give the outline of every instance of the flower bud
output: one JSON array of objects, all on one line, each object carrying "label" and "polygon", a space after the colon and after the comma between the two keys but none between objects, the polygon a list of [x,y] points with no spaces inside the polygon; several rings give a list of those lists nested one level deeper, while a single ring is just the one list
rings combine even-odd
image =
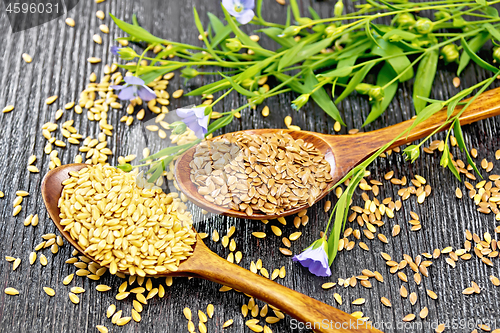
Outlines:
[{"label": "flower bud", "polygon": [[415,24],[415,20],[412,14],[407,13],[403,13],[399,15],[398,15],[396,19],[396,23],[398,27],[408,28],[409,27],[414,25]]},{"label": "flower bud", "polygon": [[278,35],[278,37],[288,37],[297,35],[301,30],[300,27],[292,25],[288,27],[283,30],[282,34]]},{"label": "flower bud", "polygon": [[170,129],[172,129],[172,134],[179,135],[177,134],[182,134],[186,131],[187,127],[187,126],[184,122],[180,121],[176,121],[178,122],[171,123],[169,126]]},{"label": "flower bud", "polygon": [[242,47],[242,45],[240,41],[236,38],[230,38],[226,40],[226,47],[230,49],[233,52],[239,52]]},{"label": "flower bud", "polygon": [[456,45],[454,44],[448,44],[443,47],[440,52],[446,64],[453,62],[456,62],[459,58],[460,55]]},{"label": "flower bud", "polygon": [[374,101],[379,102],[383,100],[385,96],[385,92],[384,91],[381,87],[377,86],[375,86],[371,88],[368,93],[369,98],[370,102],[372,100],[376,100]]},{"label": "flower bud", "polygon": [[310,95],[311,94],[303,94],[301,95],[293,101],[292,102],[292,108],[298,111],[302,107],[308,102]]},{"label": "flower bud", "polygon": [[197,76],[198,76],[199,72],[196,70],[190,67],[188,67],[184,69],[180,72],[183,73],[180,75],[188,80],[193,78]]},{"label": "flower bud", "polygon": [[445,11],[439,11],[434,14],[434,18],[439,21],[440,21],[444,19],[449,19],[451,18],[451,14]]},{"label": "flower bud", "polygon": [[132,171],[133,167],[128,163],[126,163],[124,164],[118,165],[117,168],[118,168],[125,172],[129,172]]},{"label": "flower bud", "polygon": [[327,37],[328,38],[329,38],[336,34],[339,34],[345,29],[344,26],[338,26],[338,27],[334,24],[332,24],[325,28],[324,32],[326,33]]},{"label": "flower bud", "polygon": [[495,60],[493,60],[496,64],[496,62],[500,62],[500,47],[495,47],[493,53],[493,59]]},{"label": "flower bud", "polygon": [[413,162],[419,157],[420,153],[419,147],[416,145],[411,145],[407,147],[403,150],[403,154],[404,153],[406,159],[409,160],[411,159],[412,163]]},{"label": "flower bud", "polygon": [[334,15],[335,17],[339,17],[342,16],[344,8],[344,5],[342,0],[338,0],[334,7]]},{"label": "flower bud", "polygon": [[431,32],[432,32],[434,24],[430,19],[426,18],[422,18],[418,20],[417,20],[415,24],[415,28],[418,33],[423,34],[427,34]]},{"label": "flower bud", "polygon": [[123,60],[132,60],[137,57],[139,57],[135,51],[132,48],[128,47],[117,48],[117,52]]}]

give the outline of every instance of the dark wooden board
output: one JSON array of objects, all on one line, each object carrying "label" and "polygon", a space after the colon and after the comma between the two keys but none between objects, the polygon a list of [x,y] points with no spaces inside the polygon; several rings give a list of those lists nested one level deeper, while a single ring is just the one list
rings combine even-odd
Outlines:
[{"label": "dark wooden board", "polygon": [[[12,34],[5,15],[0,15],[0,107],[15,103],[14,112],[0,115],[0,171],[0,188],[5,194],[0,203],[0,332],[96,332],[95,325],[103,324],[113,332],[187,332],[187,321],[181,313],[186,305],[195,312],[211,303],[215,305],[215,317],[208,322],[209,332],[221,332],[223,322],[231,318],[235,322],[226,332],[248,332],[239,309],[249,298],[233,291],[220,293],[218,284],[195,279],[177,278],[163,299],[155,298],[144,308],[142,323],[131,323],[121,328],[112,325],[104,311],[113,302],[128,315],[131,309],[131,300],[115,301],[114,294],[123,280],[107,275],[100,281],[113,287],[113,291],[101,294],[94,289],[98,282],[76,277],[69,287],[62,284],[62,279],[76,269],[63,262],[71,256],[72,249],[66,245],[55,255],[44,249],[50,264],[29,266],[28,255],[41,240],[40,235],[56,231],[45,210],[40,193],[41,180],[48,169],[49,157],[42,152],[46,141],[41,134],[42,123],[54,120],[55,111],[69,101],[77,101],[93,70],[102,77],[103,64],[91,65],[85,60],[91,56],[101,57],[109,63],[114,60],[109,50],[113,38],[123,36],[107,15],[105,21],[110,27],[110,35],[100,33],[95,11],[99,9],[129,21],[135,12],[140,23],[155,34],[176,41],[199,44],[191,9],[195,4],[204,24],[208,24],[207,11],[222,17],[219,1],[108,0],[101,4],[83,0],[68,14],[77,21],[74,29],[65,25],[63,17],[27,31]],[[222,236],[231,225],[236,226],[235,240],[243,255],[242,266],[247,268],[261,257],[268,272],[285,265],[288,275],[278,282],[329,304],[337,305],[332,295],[337,291],[345,301],[340,309],[347,312],[361,311],[373,321],[386,323],[382,330],[386,332],[430,332],[437,323],[458,324],[448,332],[471,332],[477,323],[487,323],[493,328],[500,327],[499,289],[490,284],[489,275],[499,275],[498,262],[491,269],[475,257],[469,261],[459,261],[454,270],[440,257],[430,268],[430,276],[418,287],[412,282],[404,284],[410,292],[417,292],[418,300],[415,306],[399,296],[400,280],[390,273],[379,253],[386,252],[399,262],[404,252],[412,256],[448,246],[462,248],[465,228],[481,235],[488,230],[496,240],[494,216],[479,213],[470,199],[457,200],[454,194],[457,185],[466,193],[464,185],[439,166],[439,155],[424,155],[414,163],[405,162],[400,154],[392,154],[387,158],[379,159],[371,166],[372,178],[382,180],[385,173],[394,169],[396,177],[422,175],[433,188],[432,195],[420,206],[413,197],[403,203],[403,208],[379,230],[389,237],[393,225],[398,222],[402,227],[401,234],[387,243],[365,240],[371,250],[367,252],[356,246],[352,251],[340,253],[332,268],[333,274],[330,278],[317,278],[278,251],[282,241],[271,233],[270,227],[256,221],[219,217],[204,218],[198,210],[194,210],[198,231],[211,233],[216,228]],[[243,110],[241,119],[235,121],[224,130],[233,131],[251,128],[284,127],[283,118],[291,114],[294,124],[306,130],[333,134],[333,121],[316,106],[310,103],[299,112],[290,109],[290,103],[296,96],[288,94],[266,100],[272,115],[263,119],[259,110]],[[154,150],[160,147],[159,143],[144,135],[143,125],[136,121],[130,128],[118,122],[124,112],[111,111],[109,122],[115,126],[114,136],[108,141],[114,152],[111,162],[116,165],[118,156],[140,152],[145,142]],[[465,143],[478,149],[479,157],[494,161],[494,153],[499,147],[500,119],[495,118],[464,127]],[[400,85],[396,98],[384,115],[366,130],[371,130],[408,119],[413,115],[411,96],[412,81]],[[323,211],[323,201],[309,209],[310,222],[302,230],[303,236],[291,246],[296,255],[317,238],[329,219]],[[322,283],[361,274],[362,269],[379,270],[385,278],[384,284],[373,281],[373,289],[336,287],[327,291],[321,288]],[[370,110],[368,102],[364,97],[352,96],[339,105],[349,129],[359,126]],[[433,89],[432,98],[447,98],[460,91],[451,84],[457,66],[441,66]],[[80,134],[96,137],[99,132],[97,123],[87,121],[85,116],[67,112],[59,123],[73,118]],[[461,87],[468,87],[490,75],[478,67],[469,66],[462,75]],[[325,17],[333,15],[334,0],[326,1],[298,1],[304,14],[309,4]],[[265,1],[265,14],[267,20],[285,22],[285,8],[272,1]],[[401,326],[403,316],[420,311],[425,305],[430,309],[428,319],[414,321],[425,326]],[[23,210],[16,218],[12,217],[12,204],[16,190],[28,190],[31,194],[23,201]],[[83,286],[86,290],[79,305],[71,304],[67,295],[70,286]],[[239,106],[246,99],[232,94],[216,111],[224,112]],[[378,198],[397,197],[398,186],[385,181]],[[410,210],[419,213],[423,230],[413,233],[409,229]],[[287,316],[285,321],[270,326],[274,332],[294,332],[291,319]],[[77,146],[57,150],[63,163],[72,163]],[[37,154],[40,174],[29,174],[26,169],[27,157]],[[474,296],[463,296],[462,291],[473,280],[480,285],[482,293]],[[41,216],[38,227],[23,227],[22,220],[31,213]],[[174,99],[169,109],[197,103],[199,98]],[[22,257],[21,265],[14,273],[4,256]],[[224,258],[230,253],[219,244],[208,240],[207,245]],[[169,93],[182,86],[184,80],[177,75],[169,86]],[[7,296],[2,291],[7,286],[16,288],[22,293],[18,296]],[[252,231],[265,231],[270,235],[262,241],[250,236]],[[426,296],[425,289],[433,289],[440,297],[436,302]],[[382,295],[392,300],[393,308],[386,308],[379,302]],[[50,298],[43,292],[42,286],[53,287],[57,295]],[[91,42],[94,32],[103,36],[103,46]],[[48,107],[44,102],[50,95],[59,95],[57,102]],[[349,304],[358,297],[366,298],[366,304],[360,307]],[[20,56],[25,51],[34,58],[31,64],[24,63]],[[288,225],[282,228],[287,236],[295,230],[289,217]],[[202,82],[194,80],[184,89],[188,90]],[[466,321],[475,324],[467,328],[459,324]],[[359,192],[353,203],[362,204]],[[500,171],[496,164],[493,174]],[[332,193],[327,199],[335,201]],[[491,57],[487,51],[482,56]]]}]

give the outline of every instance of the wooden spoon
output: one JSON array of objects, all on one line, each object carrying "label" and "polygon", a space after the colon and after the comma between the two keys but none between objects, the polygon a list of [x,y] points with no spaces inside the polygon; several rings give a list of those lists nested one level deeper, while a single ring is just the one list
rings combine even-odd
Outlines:
[{"label": "wooden spoon", "polygon": [[[323,198],[331,187],[356,166],[412,125],[413,119],[392,126],[374,131],[352,135],[331,135],[305,131],[295,131],[279,129],[259,129],[242,131],[249,134],[257,134],[272,133],[283,131],[289,134],[295,139],[301,139],[312,144],[325,155],[326,160],[331,164],[332,182],[316,197],[316,202]],[[279,214],[269,215],[256,211],[250,216],[242,211],[232,210],[226,207],[222,207],[208,201],[198,193],[196,185],[190,180],[190,168],[189,164],[192,160],[196,147],[192,147],[177,160],[175,167],[175,178],[180,189],[192,202],[208,211],[224,215],[242,218],[264,220],[275,219],[279,217],[294,214],[309,207],[308,205],[299,206]],[[460,124],[468,124],[500,114],[500,87],[481,94],[465,111],[460,118]],[[406,136],[400,138],[391,145],[390,149],[406,144],[429,135],[446,121],[448,111],[444,108],[427,120],[419,124]],[[461,110],[463,106],[458,106],[454,112],[455,115]],[[440,130],[449,128],[445,127]]]},{"label": "wooden spoon", "polygon": [[[311,328],[316,322],[315,332],[330,333],[336,332],[341,333],[353,332],[366,333],[382,333],[379,330],[372,328],[370,324],[363,323],[350,315],[319,301],[251,272],[220,257],[208,249],[201,239],[198,237],[195,245],[193,255],[179,265],[178,272],[160,274],[156,276],[189,276],[203,278],[229,287],[260,299],[271,305],[280,309],[300,321],[306,323],[311,323]],[[61,233],[71,245],[94,262],[96,260],[87,254],[69,234],[60,223],[58,203],[63,188],[62,182],[69,178],[69,171],[77,171],[87,166],[86,164],[68,164],[52,170],[45,176],[42,185],[42,196],[50,216]]]}]

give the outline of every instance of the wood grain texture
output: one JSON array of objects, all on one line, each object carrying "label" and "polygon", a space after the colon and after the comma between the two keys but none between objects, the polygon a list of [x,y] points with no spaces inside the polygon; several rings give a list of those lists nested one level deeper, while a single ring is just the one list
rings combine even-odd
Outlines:
[{"label": "wood grain texture", "polygon": [[[41,124],[54,120],[55,110],[78,98],[93,70],[101,78],[103,65],[90,65],[85,60],[91,56],[101,57],[106,63],[114,60],[108,49],[115,37],[123,36],[107,16],[105,22],[110,28],[109,35],[101,34],[95,12],[99,9],[129,21],[135,12],[140,23],[155,34],[173,40],[201,45],[193,23],[192,7],[196,5],[204,25],[208,24],[207,11],[223,16],[217,0],[160,1],[108,0],[100,4],[84,0],[68,14],[77,21],[74,29],[64,25],[64,17],[21,33],[11,34],[5,14],[0,16],[0,107],[10,104],[17,106],[13,112],[0,115],[1,130],[0,135],[0,189],[6,194],[0,201],[0,288],[13,287],[21,291],[19,296],[0,295],[0,332],[96,332],[95,325],[104,324],[113,332],[131,332],[170,333],[188,330],[181,310],[188,305],[192,310],[205,309],[208,303],[215,304],[215,316],[207,323],[211,332],[221,332],[224,321],[233,318],[234,324],[226,332],[250,332],[239,310],[249,297],[233,291],[219,293],[220,285],[200,279],[175,278],[164,299],[153,298],[142,312],[142,323],[132,323],[122,328],[112,327],[104,311],[111,302],[130,314],[131,300],[117,302],[113,296],[122,280],[107,275],[99,282],[113,286],[113,292],[100,293],[95,290],[96,282],[76,277],[69,287],[62,285],[62,278],[76,270],[65,262],[73,250],[66,244],[56,256],[44,249],[50,263],[45,267],[28,264],[28,256],[43,234],[56,231],[45,210],[40,193],[41,181],[48,168],[49,157],[42,152],[46,141],[41,135]],[[393,224],[401,224],[401,234],[387,243],[365,240],[371,250],[367,252],[356,246],[352,251],[340,253],[332,268],[333,275],[329,278],[316,277],[280,253],[281,239],[272,235],[270,226],[254,221],[218,216],[206,217],[193,208],[197,231],[210,233],[216,228],[223,236],[234,224],[237,249],[244,253],[241,266],[248,268],[251,262],[261,258],[267,271],[284,266],[288,275],[278,283],[337,307],[333,294],[341,294],[345,302],[339,308],[348,313],[358,311],[378,322],[384,322],[383,332],[432,332],[431,325],[466,321],[471,327],[460,326],[446,331],[468,333],[485,320],[493,328],[500,328],[500,289],[491,285],[488,275],[500,275],[497,260],[494,267],[488,267],[475,258],[469,261],[459,261],[453,270],[442,258],[435,260],[422,284],[404,283],[390,273],[378,252],[384,251],[400,262],[403,252],[412,256],[448,246],[462,248],[465,228],[482,235],[487,230],[497,239],[494,229],[497,224],[493,216],[481,214],[470,200],[454,198],[455,187],[467,189],[439,165],[440,154],[424,155],[414,163],[405,162],[401,155],[394,153],[386,158],[376,160],[370,169],[373,179],[381,180],[386,171],[395,170],[395,177],[423,175],[434,190],[421,206],[413,198],[403,202],[403,208],[379,230],[389,237]],[[293,123],[308,131],[332,134],[334,121],[313,104],[308,104],[299,113],[290,109],[290,102],[297,96],[286,94],[265,101],[272,113],[266,119],[260,115],[261,105],[255,111],[247,110],[224,131],[258,128],[281,128],[286,115],[292,115]],[[118,123],[123,112],[112,111],[109,122],[116,126],[115,135],[107,141],[114,152],[111,162],[115,164],[118,156],[133,153],[139,155],[145,143],[155,152],[163,144],[147,136],[139,122],[130,127]],[[494,161],[494,151],[500,148],[500,120],[493,118],[464,127],[465,144],[478,149],[479,157]],[[451,85],[457,65],[441,66],[431,93],[432,98],[445,99],[489,76],[484,70],[470,64],[462,75],[460,88]],[[412,80],[400,85],[395,98],[384,115],[364,130],[368,131],[410,119],[414,114],[411,98]],[[335,195],[331,194],[308,210],[309,224],[300,230],[303,234],[290,249],[296,254],[318,238],[329,216],[323,212],[323,200],[335,200]],[[327,291],[321,288],[322,283],[361,274],[362,269],[378,270],[385,278],[384,284],[372,280],[373,289],[336,287]],[[338,105],[349,128],[358,127],[369,113],[370,105],[365,97],[354,95]],[[80,134],[97,137],[98,125],[73,112],[66,112],[61,121],[73,119]],[[324,17],[333,15],[334,0],[322,1],[301,0],[298,5],[304,14],[310,5]],[[285,22],[285,8],[272,1],[266,1],[264,15],[268,21]],[[417,313],[427,305],[430,316],[424,321],[417,319],[414,323],[422,323],[424,329],[403,325],[402,318],[409,313]],[[20,188],[31,193],[23,202],[23,209],[17,217],[12,218],[12,201]],[[79,305],[71,304],[67,295],[71,286],[83,286],[86,290]],[[284,321],[270,326],[274,332],[307,332],[307,330],[291,329],[292,319],[287,316]],[[229,111],[245,102],[245,98],[232,94],[217,111]],[[378,198],[396,197],[400,187],[385,181]],[[423,226],[420,232],[412,232],[408,223],[410,210],[419,214]],[[414,306],[398,295],[401,284],[419,296]],[[27,158],[33,154],[37,155],[40,174],[30,174],[26,169]],[[483,289],[480,295],[465,296],[460,292],[475,280]],[[63,163],[72,163],[77,147],[58,149]],[[22,220],[31,213],[41,216],[38,227],[23,227]],[[207,246],[222,257],[227,257],[229,250],[218,243],[206,240]],[[192,96],[172,101],[171,109],[200,102]],[[2,258],[7,255],[22,258],[21,266],[13,273],[10,264]],[[186,91],[211,80],[209,75],[187,83]],[[168,90],[172,92],[182,85],[183,80],[176,75]],[[296,231],[289,217],[287,226],[280,226],[287,236]],[[42,286],[54,287],[57,296],[49,298],[43,291]],[[257,239],[251,236],[252,231],[267,231],[267,239]],[[382,295],[392,300],[392,308],[386,308],[379,302]],[[43,101],[51,95],[60,95],[55,104],[48,106]],[[434,290],[440,298],[435,302],[426,296],[426,289]],[[34,57],[31,64],[24,63],[20,56],[24,51]],[[103,45],[94,44],[91,37],[95,32],[102,35]],[[361,296],[367,300],[364,306],[355,306],[350,303]],[[479,54],[486,59],[492,59],[489,50]],[[359,191],[353,204],[363,204]],[[500,167],[495,163],[494,173],[500,173]],[[452,154],[463,157],[455,147]],[[273,42],[263,42],[265,46],[272,47]],[[346,1],[346,8],[354,5]]]},{"label": "wood grain texture", "polygon": [[[327,333],[347,333],[351,332],[368,333],[380,333],[380,331],[372,328],[369,324],[365,325],[357,325],[355,329],[350,328],[351,324],[357,322],[356,318],[333,307],[290,289],[228,261],[220,257],[209,249],[198,235],[192,256],[180,264],[177,271],[157,274],[154,278],[164,278],[168,276],[179,277],[194,277],[206,279],[234,289],[263,301],[302,322],[307,323],[320,323],[326,318],[341,328],[336,330],[333,326],[319,326],[316,332]],[[41,190],[43,199],[50,217],[56,226],[59,232],[67,241],[70,245],[93,261],[96,261],[93,257],[88,255],[76,240],[72,238],[61,223],[58,204],[63,190],[63,181],[70,178],[69,174],[83,169],[87,165],[74,163],[61,166],[49,171],[43,180]],[[95,262],[102,264],[99,260]]]}]

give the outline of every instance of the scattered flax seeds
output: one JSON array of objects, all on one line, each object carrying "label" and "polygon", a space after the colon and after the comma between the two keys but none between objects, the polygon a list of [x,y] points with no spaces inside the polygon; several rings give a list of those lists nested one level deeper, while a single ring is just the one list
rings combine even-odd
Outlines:
[{"label": "scattered flax seeds", "polygon": [[191,179],[198,187],[198,193],[208,201],[212,202],[219,206],[241,211],[245,211],[246,215],[251,215],[256,211],[260,211],[266,214],[277,214],[291,208],[303,205],[312,205],[319,194],[324,190],[331,179],[330,166],[321,153],[313,146],[300,140],[295,140],[287,133],[282,132],[269,135],[250,135],[245,133],[229,134],[215,141],[205,142],[197,146],[196,151],[190,164],[191,170]]},{"label": "scattered flax seeds", "polygon": [[[158,188],[139,188],[147,183],[140,177],[136,183],[136,174],[124,172],[109,166],[96,165],[84,168],[77,172],[70,172],[71,177],[63,182],[64,188],[59,201],[61,224],[86,252],[103,266],[109,265],[110,274],[115,274],[119,271],[127,271],[132,275],[146,276],[176,270],[180,262],[192,254],[192,246],[196,241],[196,235],[191,226],[191,214],[185,211],[185,205],[172,195],[167,195]],[[95,227],[105,230],[113,230],[120,225],[124,226],[129,246],[125,247],[123,243],[119,246],[107,246],[107,239],[94,235],[91,241],[81,231],[83,226],[91,216]],[[150,232],[145,240],[140,237],[146,229],[157,226],[158,231]],[[122,260],[128,255],[136,260],[132,263]],[[179,240],[174,244],[168,241],[174,239],[176,233],[179,233]],[[152,212],[148,219],[144,213],[147,209]],[[134,200],[126,199],[125,193],[132,195]],[[90,212],[85,208],[88,204],[91,208]],[[111,202],[109,198],[120,198]]]}]

